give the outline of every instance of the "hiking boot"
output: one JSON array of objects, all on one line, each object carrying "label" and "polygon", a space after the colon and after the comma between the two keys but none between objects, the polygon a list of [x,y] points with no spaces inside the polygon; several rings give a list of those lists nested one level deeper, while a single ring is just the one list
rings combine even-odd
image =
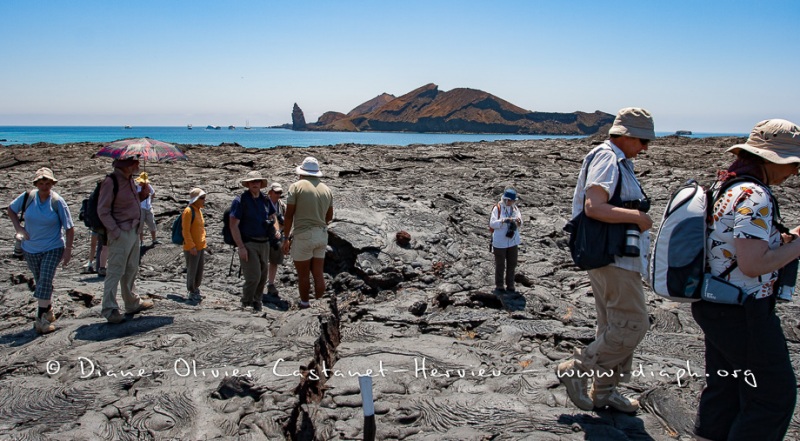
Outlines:
[{"label": "hiking boot", "polygon": [[508,286],[510,287],[506,287],[506,293],[513,294],[517,293],[516,292],[515,288],[512,286]]},{"label": "hiking boot", "polygon": [[275,297],[279,296],[279,292],[275,286],[274,284],[268,284],[267,289],[267,293],[268,295],[277,296]]},{"label": "hiking boot", "polygon": [[253,311],[256,312],[261,312],[262,310],[262,303],[257,301],[252,303]]},{"label": "hiking boot", "polygon": [[125,321],[125,317],[118,311],[120,310],[114,309],[111,314],[107,319],[108,323],[111,324],[119,324],[124,322]]},{"label": "hiking boot", "polygon": [[97,271],[97,275],[100,277],[105,277],[106,275],[106,268],[104,267],[99,267]]},{"label": "hiking boot", "polygon": [[41,334],[45,334],[53,332],[55,330],[55,326],[49,321],[47,319],[44,314],[42,316],[36,319],[34,323],[34,328],[37,333]]},{"label": "hiking boot", "polygon": [[556,368],[556,374],[560,381],[565,387],[570,400],[580,409],[586,411],[591,411],[594,407],[594,403],[587,393],[587,377],[577,375],[581,372],[575,365],[575,360],[569,360],[559,364]]},{"label": "hiking boot", "polygon": [[128,314],[136,314],[148,309],[154,308],[154,304],[152,300],[142,300],[141,298],[139,303],[133,311],[128,312]]},{"label": "hiking boot", "polygon": [[635,413],[640,408],[638,400],[626,398],[616,390],[615,384],[606,385],[593,386],[590,393],[590,397],[594,404],[594,406],[600,408],[608,406],[621,412],[630,413]]},{"label": "hiking boot", "polygon": [[203,297],[202,296],[199,290],[194,291],[188,294],[188,299],[191,301],[197,301],[197,302],[201,301]]}]

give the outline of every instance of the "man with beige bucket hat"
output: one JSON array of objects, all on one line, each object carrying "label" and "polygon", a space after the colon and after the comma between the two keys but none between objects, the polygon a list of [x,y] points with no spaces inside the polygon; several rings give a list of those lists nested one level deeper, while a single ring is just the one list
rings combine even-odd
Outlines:
[{"label": "man with beige bucket hat", "polygon": [[262,194],[261,189],[267,187],[268,181],[257,171],[251,171],[239,182],[247,189],[233,200],[230,210],[230,231],[237,248],[243,275],[245,280],[243,288],[241,303],[243,308],[252,307],[254,312],[260,312],[262,308],[262,295],[268,280],[269,257],[270,247],[279,247],[280,233],[276,215],[266,195]]},{"label": "man with beige bucket hat", "polygon": [[[623,412],[635,412],[639,407],[638,401],[625,397],[617,391],[617,384],[630,378],[634,351],[649,329],[649,322],[643,287],[642,276],[646,270],[646,256],[649,249],[649,230],[654,222],[646,212],[649,208],[649,202],[634,173],[633,160],[640,152],[647,150],[649,142],[656,138],[651,114],[643,108],[624,108],[619,111],[609,132],[610,138],[592,150],[584,160],[574,192],[572,214],[574,219],[583,211],[587,217],[609,224],[627,224],[626,230],[634,230],[639,236],[638,247],[626,247],[625,256],[615,256],[612,263],[588,271],[597,313],[596,340],[583,349],[576,349],[575,357],[558,365],[556,372],[573,403],[583,411],[608,406]],[[587,391],[589,378],[593,379],[591,391]]]}]

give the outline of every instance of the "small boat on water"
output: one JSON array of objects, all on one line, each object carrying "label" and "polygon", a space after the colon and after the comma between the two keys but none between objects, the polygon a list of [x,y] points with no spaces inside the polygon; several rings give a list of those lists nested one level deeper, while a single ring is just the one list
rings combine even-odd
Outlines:
[{"label": "small boat on water", "polygon": [[192,124],[188,124],[187,127],[188,130],[192,130],[193,128]]},{"label": "small boat on water", "polygon": [[249,123],[249,119],[248,121],[247,119],[246,124],[244,128],[246,130],[251,130],[252,128]]},{"label": "small boat on water", "polygon": [[132,126],[130,125],[126,125],[125,124],[124,129],[132,129]]},{"label": "small boat on water", "polygon": [[229,125],[228,128],[230,130],[234,130],[237,128],[233,125]]},{"label": "small boat on water", "polygon": [[675,132],[676,137],[677,136],[687,136],[692,135],[692,131],[686,130],[679,130]]},{"label": "small boat on water", "polygon": [[221,126],[209,125],[205,128],[208,130],[220,130]]}]

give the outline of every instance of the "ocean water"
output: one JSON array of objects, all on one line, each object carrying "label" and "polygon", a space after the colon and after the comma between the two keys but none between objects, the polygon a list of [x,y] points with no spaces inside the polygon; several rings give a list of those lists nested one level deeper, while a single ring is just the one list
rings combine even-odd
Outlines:
[{"label": "ocean water", "polygon": [[[6,145],[44,142],[60,144],[79,142],[109,142],[124,138],[147,137],[170,143],[215,145],[223,143],[237,143],[245,147],[268,148],[283,146],[310,147],[350,143],[356,144],[379,145],[444,144],[456,142],[471,142],[505,140],[550,139],[574,139],[582,136],[528,135],[504,134],[440,134],[418,133],[364,132],[316,132],[294,131],[286,129],[254,128],[247,130],[240,127],[233,130],[224,127],[219,130],[213,130],[202,127],[195,127],[190,130],[185,127],[134,127],[130,128],[102,126],[0,126],[0,144]],[[691,137],[724,136],[747,136],[744,134],[723,134],[697,133]],[[659,137],[672,133],[658,133]]]}]

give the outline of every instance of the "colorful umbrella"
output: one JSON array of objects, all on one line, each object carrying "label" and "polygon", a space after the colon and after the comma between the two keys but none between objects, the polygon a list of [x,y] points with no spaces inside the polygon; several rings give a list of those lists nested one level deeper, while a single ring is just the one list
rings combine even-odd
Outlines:
[{"label": "colorful umbrella", "polygon": [[102,147],[95,155],[109,157],[117,159],[136,158],[145,161],[188,160],[185,154],[174,145],[149,138],[132,138],[115,141]]}]

